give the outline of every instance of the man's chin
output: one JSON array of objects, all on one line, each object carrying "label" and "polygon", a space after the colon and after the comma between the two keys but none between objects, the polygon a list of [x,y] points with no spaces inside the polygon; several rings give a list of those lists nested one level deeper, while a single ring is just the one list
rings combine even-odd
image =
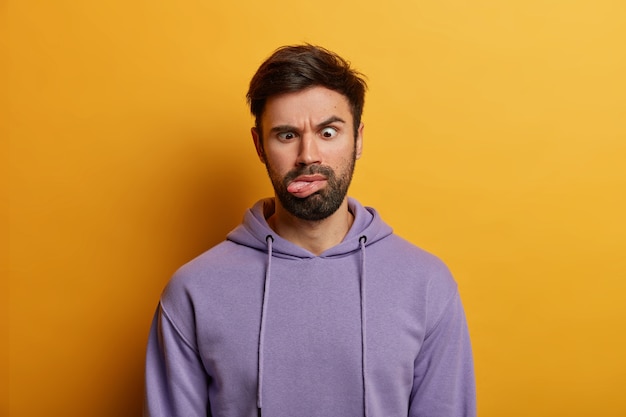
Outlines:
[{"label": "man's chin", "polygon": [[310,221],[318,221],[326,219],[336,212],[340,206],[340,204],[335,204],[329,205],[322,195],[317,193],[307,197],[290,202],[291,203],[283,206],[291,214],[300,219]]}]

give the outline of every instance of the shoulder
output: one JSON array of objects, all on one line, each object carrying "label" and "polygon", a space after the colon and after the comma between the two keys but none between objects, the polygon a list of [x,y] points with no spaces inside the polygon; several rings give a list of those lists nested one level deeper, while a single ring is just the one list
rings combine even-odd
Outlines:
[{"label": "shoulder", "polygon": [[381,288],[395,288],[402,298],[407,297],[415,308],[432,318],[440,315],[454,298],[458,297],[457,290],[457,284],[448,266],[437,256],[394,234],[371,246],[367,251],[368,263],[368,270],[373,272],[367,275],[378,281]]},{"label": "shoulder", "polygon": [[388,265],[391,270],[401,273],[409,273],[414,276],[426,281],[438,281],[450,285],[455,283],[447,265],[436,255],[422,248],[395,234],[392,234],[378,244],[372,245],[370,252],[372,256]]},{"label": "shoulder", "polygon": [[193,323],[193,318],[201,306],[219,298],[227,292],[237,291],[246,285],[257,276],[262,277],[265,255],[260,251],[227,240],[217,245],[180,267],[172,276],[162,293],[160,301],[163,309],[171,319],[178,322]]},{"label": "shoulder", "polygon": [[188,262],[179,268],[174,274],[170,281],[166,290],[175,289],[181,286],[189,287],[190,286],[201,285],[208,280],[213,280],[225,273],[234,273],[240,270],[244,270],[259,260],[264,259],[265,255],[263,252],[228,240],[222,242]]}]

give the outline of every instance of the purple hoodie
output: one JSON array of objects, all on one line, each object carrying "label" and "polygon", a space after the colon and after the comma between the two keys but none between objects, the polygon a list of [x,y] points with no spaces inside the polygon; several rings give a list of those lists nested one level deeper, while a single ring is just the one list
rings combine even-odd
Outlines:
[{"label": "purple hoodie", "polygon": [[395,235],[373,209],[363,207],[354,199],[349,199],[349,207],[355,218],[352,228],[340,244],[317,256],[275,234],[265,220],[274,210],[273,198],[259,202],[246,213],[243,223],[230,233],[225,241],[183,266],[174,276],[163,293],[150,333],[146,363],[145,416],[158,417],[254,417],[261,414],[265,417],[475,417],[475,393],[472,354],[464,313],[455,283],[445,265],[437,258]]}]

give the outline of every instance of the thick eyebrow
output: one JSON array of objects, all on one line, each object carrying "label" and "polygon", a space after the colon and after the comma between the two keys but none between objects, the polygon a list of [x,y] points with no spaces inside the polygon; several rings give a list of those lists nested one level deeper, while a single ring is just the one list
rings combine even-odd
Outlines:
[{"label": "thick eyebrow", "polygon": [[295,127],[290,125],[279,125],[271,128],[269,133],[288,132],[296,132],[299,130]]},{"label": "thick eyebrow", "polygon": [[[269,133],[288,132],[297,132],[300,130],[296,127],[291,125],[278,125],[271,128]],[[337,116],[332,116],[315,126],[319,129],[321,128],[337,122],[342,123],[347,123],[343,119]]]},{"label": "thick eyebrow", "polygon": [[318,124],[317,127],[318,129],[329,125],[336,122],[344,123],[345,124],[346,122],[344,120],[337,116],[331,116],[331,117],[324,121]]}]

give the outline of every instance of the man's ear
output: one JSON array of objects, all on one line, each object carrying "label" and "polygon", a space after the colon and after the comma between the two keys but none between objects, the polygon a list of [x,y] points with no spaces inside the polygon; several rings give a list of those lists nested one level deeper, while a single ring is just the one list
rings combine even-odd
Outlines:
[{"label": "man's ear", "polygon": [[364,124],[361,122],[359,127],[357,131],[357,134],[355,140],[355,151],[356,159],[358,159],[361,157],[363,144],[363,134]]},{"label": "man's ear", "polygon": [[261,162],[265,164],[265,158],[262,141],[261,135],[260,135],[258,130],[256,127],[252,127],[251,132],[256,151],[259,158]]}]

